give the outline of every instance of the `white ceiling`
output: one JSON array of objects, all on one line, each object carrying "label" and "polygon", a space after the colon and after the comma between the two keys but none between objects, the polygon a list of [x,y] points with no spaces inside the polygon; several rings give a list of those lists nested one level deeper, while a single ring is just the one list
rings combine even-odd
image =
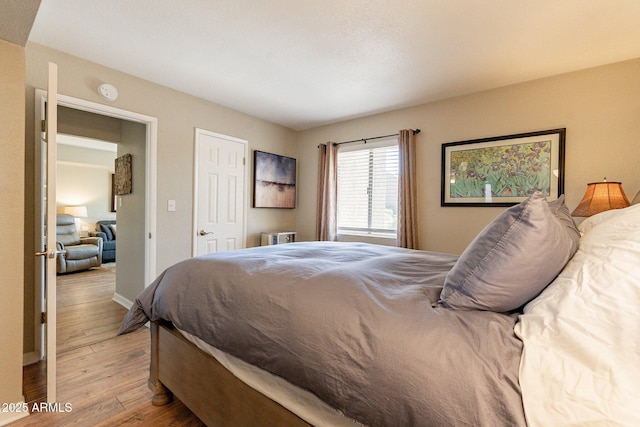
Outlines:
[{"label": "white ceiling", "polygon": [[211,101],[298,130],[571,71],[640,57],[640,0],[216,0],[43,0],[28,40],[75,55]]}]

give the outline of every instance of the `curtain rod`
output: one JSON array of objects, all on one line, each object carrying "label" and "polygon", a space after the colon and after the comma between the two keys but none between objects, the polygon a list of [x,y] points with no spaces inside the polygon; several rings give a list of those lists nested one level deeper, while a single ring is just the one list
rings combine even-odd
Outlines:
[{"label": "curtain rod", "polygon": [[[394,134],[379,136],[367,138],[363,138],[349,141],[345,141],[336,143],[334,143],[334,145],[338,145],[356,142],[363,141],[366,145],[367,141],[372,140],[386,138],[395,136],[399,136],[399,133],[395,133],[397,134]],[[422,131],[419,129],[417,129],[413,131],[414,136]]]}]

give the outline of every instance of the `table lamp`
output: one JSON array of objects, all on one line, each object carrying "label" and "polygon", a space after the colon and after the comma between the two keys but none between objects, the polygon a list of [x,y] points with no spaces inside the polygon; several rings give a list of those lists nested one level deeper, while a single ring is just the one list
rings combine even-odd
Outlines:
[{"label": "table lamp", "polygon": [[607,210],[624,208],[630,205],[629,201],[626,196],[622,187],[621,182],[607,182],[605,177],[603,182],[596,182],[587,184],[587,189],[582,200],[577,207],[572,213],[572,216],[581,217],[588,217]]},{"label": "table lamp", "polygon": [[77,233],[80,234],[80,218],[84,218],[88,217],[87,206],[67,206],[63,208],[63,213],[68,214],[74,217],[75,224]]}]

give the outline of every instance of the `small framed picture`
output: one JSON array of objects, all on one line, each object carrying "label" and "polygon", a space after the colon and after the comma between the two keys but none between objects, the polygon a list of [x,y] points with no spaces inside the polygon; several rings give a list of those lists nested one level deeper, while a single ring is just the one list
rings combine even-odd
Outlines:
[{"label": "small framed picture", "polygon": [[121,195],[130,194],[132,191],[132,154],[125,154],[115,159],[115,195]]}]

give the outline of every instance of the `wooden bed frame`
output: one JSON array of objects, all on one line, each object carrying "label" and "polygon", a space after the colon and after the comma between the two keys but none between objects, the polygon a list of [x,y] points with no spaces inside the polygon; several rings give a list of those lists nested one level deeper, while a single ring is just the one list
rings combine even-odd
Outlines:
[{"label": "wooden bed frame", "polygon": [[276,402],[250,387],[236,377],[216,360],[183,337],[170,323],[161,321],[151,322],[151,354],[149,387],[153,392],[152,403],[158,407],[171,402],[174,394],[198,417],[208,426],[250,425],[271,426],[311,426],[309,424]]}]

